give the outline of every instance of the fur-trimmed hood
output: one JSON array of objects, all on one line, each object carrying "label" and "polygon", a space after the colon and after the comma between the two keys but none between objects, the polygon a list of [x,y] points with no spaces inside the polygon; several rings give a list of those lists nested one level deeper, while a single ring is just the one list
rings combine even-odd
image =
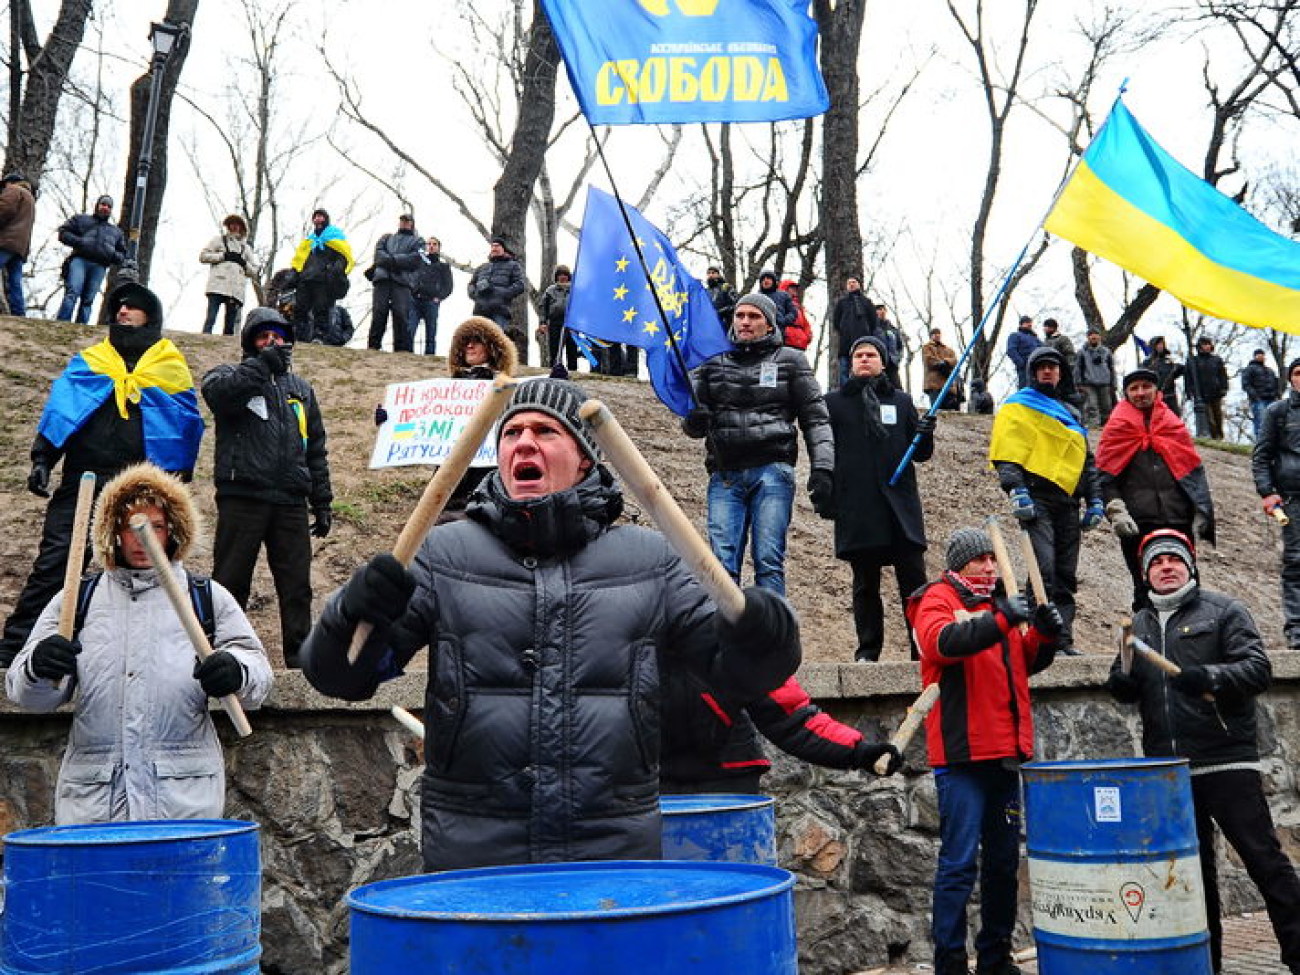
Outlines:
[{"label": "fur-trimmed hood", "polygon": [[174,561],[183,560],[190,551],[201,528],[201,518],[187,488],[179,479],[148,462],[128,466],[108,482],[101,493],[96,505],[92,530],[92,539],[96,556],[106,569],[119,568],[117,538],[133,511],[143,505],[155,505],[164,511],[169,526],[168,557]]},{"label": "fur-trimmed hood", "polygon": [[517,368],[518,358],[516,346],[494,322],[484,317],[474,316],[467,319],[458,326],[453,334],[447,357],[448,374],[454,378],[465,375],[471,368],[465,361],[465,347],[470,338],[478,338],[486,344],[489,353],[487,365],[494,376],[514,376]]}]

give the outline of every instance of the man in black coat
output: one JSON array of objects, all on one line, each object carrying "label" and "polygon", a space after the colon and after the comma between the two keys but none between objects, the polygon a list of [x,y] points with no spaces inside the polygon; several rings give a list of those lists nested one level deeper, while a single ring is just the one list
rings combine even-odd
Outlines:
[{"label": "man in black coat", "polygon": [[524,324],[514,324],[512,314],[512,302],[526,291],[527,283],[521,264],[515,258],[502,237],[495,236],[490,239],[489,260],[474,270],[468,286],[468,293],[474,303],[472,313],[493,320],[516,345],[520,364],[527,365],[529,344]]},{"label": "man in black coat", "polygon": [[[201,391],[216,420],[214,471],[218,514],[213,552],[213,577],[234,596],[242,609],[247,607],[255,563],[264,545],[279,604],[285,665],[297,668],[299,648],[311,625],[310,536],[325,537],[332,527],[331,493],[326,432],[314,392],[308,380],[290,371],[292,328],[275,309],[257,308],[250,312],[241,334],[242,362],[217,366],[204,376]],[[308,524],[308,508],[314,519]]]},{"label": "man in black coat", "polygon": [[[896,485],[888,483],[917,431],[924,433],[912,460],[915,464],[931,459],[935,416],[920,419],[909,394],[894,387],[885,372],[886,350],[881,339],[871,336],[858,339],[851,352],[851,377],[840,389],[825,396],[835,443],[834,501],[835,555],[851,564],[853,575],[853,610],[857,636],[856,661],[877,662],[884,642],[884,610],[880,592],[882,566],[893,565],[904,615],[908,597],[927,582],[924,554],[927,545],[915,469],[910,463]],[[915,644],[911,644],[912,659],[918,659]]]},{"label": "man in black coat", "polygon": [[1282,529],[1283,552],[1280,577],[1285,636],[1290,650],[1300,652],[1300,357],[1289,363],[1287,374],[1289,389],[1286,395],[1268,409],[1252,454],[1252,474],[1266,516],[1279,509],[1290,519]]},{"label": "man in black coat", "polygon": [[[498,466],[469,503],[466,519],[430,531],[409,571],[389,553],[374,557],[330,600],[303,648],[305,675],[323,693],[355,701],[373,696],[381,682],[397,677],[421,648],[430,648],[424,717],[428,727],[422,801],[422,853],[427,870],[514,863],[612,859],[657,859],[662,855],[659,789],[662,688],[668,671],[684,667],[741,707],[781,685],[799,664],[798,622],[786,601],[773,593],[750,588],[738,621],[725,621],[661,535],[642,527],[617,523],[622,498],[578,409],[587,397],[574,383],[544,377],[519,385],[497,428]],[[374,626],[355,663],[347,660],[352,634],[361,621]]]},{"label": "man in black coat", "polygon": [[1279,387],[1277,375],[1266,363],[1266,353],[1264,349],[1255,349],[1251,360],[1242,371],[1240,379],[1243,392],[1246,394],[1252,417],[1254,438],[1258,439],[1263,426],[1265,414],[1269,406],[1279,398]]},{"label": "man in black coat", "polygon": [[845,292],[837,299],[832,316],[832,328],[836,335],[838,373],[833,384],[837,386],[849,379],[849,351],[858,339],[868,335],[881,337],[875,304],[861,289],[860,279],[850,276],[845,282]]},{"label": "man in black coat", "polygon": [[1222,403],[1229,389],[1229,379],[1224,361],[1214,351],[1214,343],[1208,336],[1202,336],[1196,342],[1196,354],[1191,357],[1186,367],[1185,389],[1187,399],[1194,403],[1204,402],[1209,436],[1217,440],[1223,440],[1224,434]]},{"label": "man in black coat", "polygon": [[413,330],[410,323],[412,292],[418,269],[422,263],[423,243],[415,234],[413,216],[403,213],[399,218],[399,227],[396,233],[382,235],[376,245],[374,254],[372,319],[368,337],[368,349],[380,350],[391,310],[393,320],[393,351],[413,352]]},{"label": "man in black coat", "polygon": [[59,228],[58,239],[72,250],[64,265],[63,276],[65,291],[56,318],[63,321],[75,321],[80,324],[88,324],[92,305],[109,267],[121,264],[126,258],[126,241],[121,229],[110,221],[114,200],[106,194],[97,199],[93,212],[72,217]]},{"label": "man in black coat", "polygon": [[[1143,540],[1140,555],[1151,593],[1152,606],[1134,614],[1133,634],[1179,667],[1181,672],[1171,677],[1139,655],[1126,674],[1120,657],[1113,662],[1108,686],[1118,701],[1140,705],[1143,751],[1146,756],[1177,756],[1188,759],[1214,972],[1222,968],[1222,929],[1215,846],[1215,824],[1236,852],[1264,900],[1287,972],[1300,975],[1300,878],[1280,846],[1264,791],[1260,768],[1256,698],[1271,684],[1271,665],[1255,623],[1245,605],[1233,597],[1200,588],[1191,539],[1168,528],[1150,534]],[[1183,886],[1180,863],[1171,863],[1170,885]]]},{"label": "man in black coat", "polygon": [[453,291],[453,282],[450,264],[440,254],[440,240],[432,236],[427,239],[427,246],[420,265],[415,272],[415,282],[412,293],[412,304],[409,330],[413,348],[415,334],[423,320],[425,330],[424,355],[435,355],[437,326],[441,304]]}]

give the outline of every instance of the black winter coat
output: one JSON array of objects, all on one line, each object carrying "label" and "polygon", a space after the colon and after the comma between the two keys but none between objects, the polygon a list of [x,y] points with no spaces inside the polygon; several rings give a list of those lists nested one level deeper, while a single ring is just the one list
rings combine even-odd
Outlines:
[{"label": "black winter coat", "polygon": [[454,288],[450,265],[438,255],[430,257],[426,252],[422,257],[419,265],[416,269],[413,290],[416,297],[424,300],[435,299],[440,301],[448,297]]},{"label": "black winter coat", "polygon": [[769,640],[744,646],[718,642],[713,605],[660,534],[635,526],[609,526],[620,508],[611,476],[600,467],[576,487],[527,504],[508,501],[495,472],[469,508],[469,520],[441,526],[428,534],[412,567],[418,586],[401,619],[371,636],[354,667],[345,656],[356,620],[345,615],[341,593],[332,597],[301,651],[305,675],[322,693],[353,700],[372,697],[381,681],[394,678],[423,646],[430,647],[425,715],[428,729],[422,803],[422,842],[425,867],[432,870],[497,864],[602,859],[656,859],[661,856],[658,796],[661,669],[685,666],[740,700],[751,700],[783,682],[799,663],[797,624],[783,601]]},{"label": "black winter coat", "polygon": [[[919,417],[909,394],[893,387],[886,376],[871,380],[855,377],[825,397],[834,438],[835,454],[835,555],[842,559],[904,547],[923,550],[926,546],[922,509],[914,463],[926,462],[933,454],[933,437],[924,438],[896,486],[887,485],[915,434]],[[884,438],[869,433],[863,392],[869,382],[876,392]]]},{"label": "black winter coat", "polygon": [[[1137,682],[1136,696],[1110,685],[1116,698],[1127,703],[1139,702],[1143,728],[1143,749],[1145,756],[1180,756],[1188,759],[1192,767],[1258,761],[1256,699],[1271,683],[1272,667],[1255,624],[1245,605],[1230,596],[1198,589],[1169,617],[1162,632],[1157,614],[1150,608],[1141,610],[1133,617],[1133,634],[1182,668],[1204,666],[1212,681],[1213,702],[1171,688],[1167,675],[1139,658],[1134,663],[1132,676]],[[1111,674],[1119,672],[1121,662],[1116,657]]]},{"label": "black winter coat", "polygon": [[838,358],[848,359],[853,344],[859,339],[866,336],[875,336],[884,339],[878,320],[874,305],[861,290],[843,294],[837,299],[832,316],[832,327],[838,336]]},{"label": "black winter coat", "polygon": [[1195,400],[1198,383],[1200,395],[1207,403],[1223,399],[1229,390],[1229,380],[1224,361],[1216,354],[1198,352],[1190,358],[1186,368],[1185,387],[1186,396],[1190,400]]},{"label": "black winter coat", "polygon": [[706,438],[707,470],[746,470],[772,463],[796,464],[798,453],[796,419],[806,441],[811,469],[831,472],[834,467],[834,448],[825,402],[819,385],[803,352],[783,346],[779,332],[775,330],[762,338],[736,347],[706,361],[692,373],[696,399],[709,417],[702,425],[694,413],[683,421],[683,430],[690,438]]},{"label": "black winter coat", "polygon": [[797,318],[797,310],[792,299],[788,293],[778,288],[774,288],[770,291],[760,289],[759,293],[773,301],[776,309],[776,325],[782,332],[794,324]]},{"label": "black winter coat", "polygon": [[526,280],[521,266],[515,258],[506,255],[498,258],[492,258],[474,271],[468,286],[468,294],[474,300],[473,313],[484,317],[509,316],[511,303],[526,290]]},{"label": "black winter coat", "polygon": [[1250,402],[1260,401],[1267,402],[1273,402],[1279,398],[1279,390],[1277,374],[1265,365],[1252,360],[1243,370],[1240,377],[1242,389]]},{"label": "black winter coat", "polygon": [[1262,497],[1275,494],[1291,497],[1300,496],[1300,393],[1291,390],[1284,398],[1268,407],[1260,433],[1252,452],[1252,472],[1258,494]]},{"label": "black winter coat", "polygon": [[390,280],[399,285],[413,288],[416,282],[417,271],[423,262],[422,257],[424,249],[424,242],[410,230],[402,229],[395,233],[385,234],[379,239],[374,252],[374,282]]},{"label": "black winter coat", "polygon": [[312,509],[328,507],[332,501],[326,433],[311,383],[292,372],[272,377],[255,356],[237,364],[223,364],[209,371],[202,380],[201,392],[217,423],[213,479],[218,497],[248,497],[280,505],[302,505],[305,499]]},{"label": "black winter coat", "polygon": [[121,229],[106,218],[101,218],[91,214],[80,214],[69,219],[58,230],[58,241],[72,249],[72,256],[83,258],[107,267],[120,264],[126,259],[126,241]]}]

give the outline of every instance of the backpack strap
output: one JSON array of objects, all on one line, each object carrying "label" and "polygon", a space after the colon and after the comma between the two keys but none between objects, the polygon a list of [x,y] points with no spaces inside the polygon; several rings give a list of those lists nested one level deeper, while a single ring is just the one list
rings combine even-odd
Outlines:
[{"label": "backpack strap", "polygon": [[83,628],[87,611],[94,592],[102,578],[102,571],[83,576],[80,581],[71,639],[75,641]]},{"label": "backpack strap", "polygon": [[[187,574],[191,602],[210,647],[215,643],[215,613],[210,577]],[[82,577],[79,587],[72,636],[73,641],[77,639],[83,627],[91,599],[102,578],[103,572],[96,572]]]}]

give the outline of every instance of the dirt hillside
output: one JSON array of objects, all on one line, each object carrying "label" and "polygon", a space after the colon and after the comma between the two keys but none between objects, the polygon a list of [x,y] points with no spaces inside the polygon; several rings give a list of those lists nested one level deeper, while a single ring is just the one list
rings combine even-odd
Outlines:
[{"label": "dirt hillside", "polygon": [[[366,468],[375,433],[371,416],[385,384],[444,375],[444,359],[311,346],[295,351],[295,368],[313,383],[325,414],[335,495],[335,529],[327,539],[315,541],[313,574],[317,605],[368,556],[390,546],[428,478],[428,469],[416,467],[373,471]],[[3,318],[0,326],[0,610],[7,616],[35,554],[45,502],[25,491],[29,446],[50,384],[72,354],[102,337],[102,331],[63,323]],[[1203,451],[1219,520],[1220,548],[1201,552],[1203,582],[1246,599],[1255,612],[1272,651],[1283,649],[1278,589],[1279,532],[1261,516],[1249,476],[1249,458],[1208,447]],[[930,547],[928,566],[937,572],[945,538],[953,528],[982,521],[989,513],[1007,515],[1008,507],[985,460],[990,418],[946,414],[940,423],[935,457],[920,469]],[[790,535],[787,571],[790,596],[803,621],[806,658],[817,661],[851,661],[854,647],[847,566],[833,557],[830,523],[818,520],[801,490]],[[706,478],[701,443],[681,436],[675,417],[658,403],[647,383],[583,375],[578,377],[589,392],[608,403],[691,518],[703,529]],[[1078,642],[1089,652],[1111,652],[1111,625],[1129,607],[1129,583],[1115,536],[1104,526],[1086,536],[1080,571]],[[197,381],[212,366],[239,356],[235,338],[167,332],[188,358]],[[279,659],[278,625],[270,576],[260,564],[249,614],[275,660]],[[211,480],[213,439],[210,415],[194,489],[204,513],[215,519]],[[884,657],[904,660],[907,650],[901,626],[892,622]],[[198,551],[197,570],[210,571],[210,531]],[[628,516],[642,517],[630,502]],[[891,580],[887,600],[895,605]]]}]

